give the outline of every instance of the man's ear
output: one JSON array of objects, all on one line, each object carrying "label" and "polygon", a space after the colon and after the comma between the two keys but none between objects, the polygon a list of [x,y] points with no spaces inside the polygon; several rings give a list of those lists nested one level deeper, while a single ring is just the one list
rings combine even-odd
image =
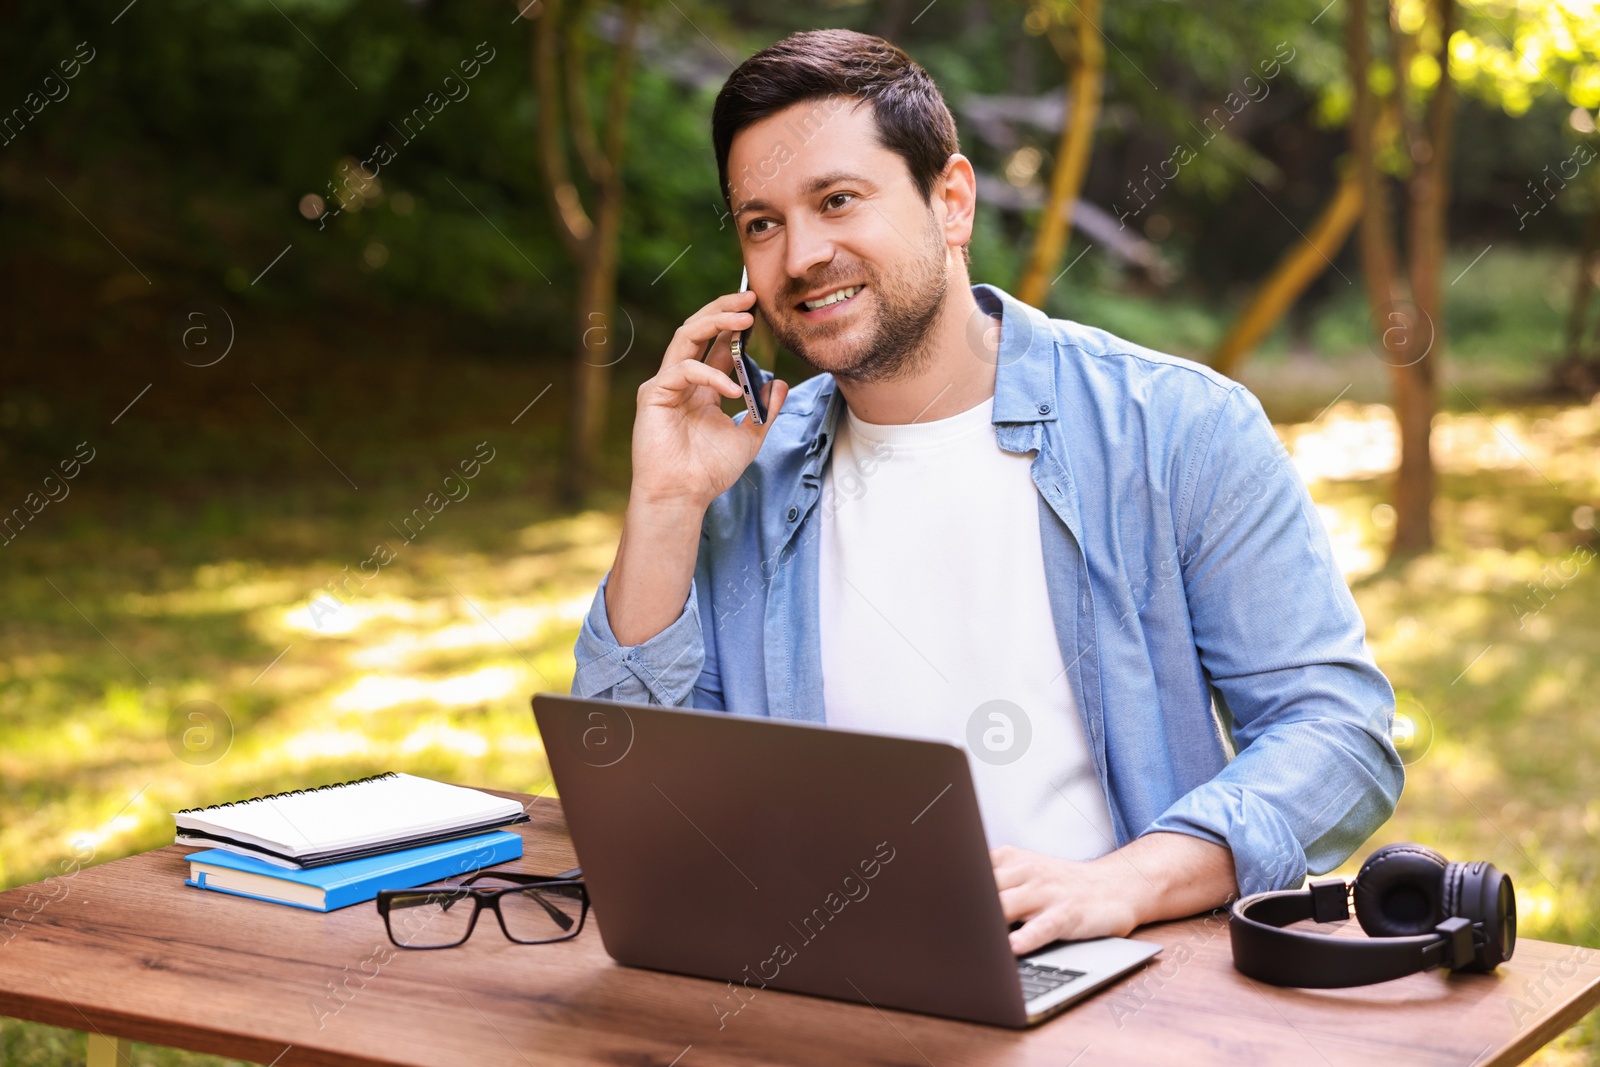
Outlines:
[{"label": "man's ear", "polygon": [[947,247],[958,249],[970,242],[975,219],[976,197],[976,175],[970,160],[961,153],[951,155],[933,191],[933,207],[936,219],[941,227]]}]

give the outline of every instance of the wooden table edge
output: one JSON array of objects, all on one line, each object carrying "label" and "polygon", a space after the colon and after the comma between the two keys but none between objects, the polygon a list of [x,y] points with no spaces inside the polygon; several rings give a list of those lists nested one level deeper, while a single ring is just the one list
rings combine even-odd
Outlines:
[{"label": "wooden table edge", "polygon": [[[82,1009],[49,976],[42,976],[52,993],[0,989],[0,1016],[87,1033],[90,1039],[89,1064],[129,1064],[126,1042],[140,1042],[270,1065],[279,1063],[292,1049],[294,1067],[349,1067],[354,1064],[376,1067],[393,1067],[393,1061],[364,1053],[341,1050],[334,1056],[312,1047],[297,1046],[237,1033],[225,1033],[156,1015],[105,1008]],[[1579,989],[1578,994],[1520,1030],[1495,1054],[1462,1067],[1504,1067],[1522,1062],[1581,1021],[1590,1012],[1600,1006],[1600,975]],[[1155,939],[1167,922],[1144,926],[1132,936],[1143,939]],[[484,791],[521,800],[526,794],[490,789]],[[6,942],[0,942],[0,964],[5,960]],[[1559,947],[1580,948],[1547,941]],[[1600,949],[1584,949],[1593,954]]]},{"label": "wooden table edge", "polygon": [[1512,1067],[1525,1061],[1536,1052],[1573,1027],[1600,1004],[1600,980],[1581,992],[1579,996],[1559,1008],[1543,1020],[1528,1029],[1508,1046],[1501,1055],[1484,1062],[1483,1067]]}]

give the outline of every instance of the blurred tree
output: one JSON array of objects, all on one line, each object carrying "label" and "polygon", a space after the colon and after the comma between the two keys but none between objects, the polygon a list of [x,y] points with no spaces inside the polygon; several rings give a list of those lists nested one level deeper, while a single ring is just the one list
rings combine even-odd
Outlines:
[{"label": "blurred tree", "polygon": [[[1364,173],[1352,160],[1346,160],[1339,181],[1304,238],[1287,247],[1269,274],[1258,285],[1211,354],[1209,364],[1226,376],[1235,377],[1247,357],[1271,332],[1319,276],[1332,264],[1364,213]],[[1385,101],[1374,123],[1373,138],[1387,152],[1397,131],[1397,114],[1391,99]]]},{"label": "blurred tree", "polygon": [[1018,284],[1018,297],[1025,303],[1043,307],[1052,275],[1070,238],[1073,210],[1086,175],[1100,113],[1105,69],[1105,52],[1099,25],[1100,0],[1032,0],[1025,22],[1028,32],[1046,35],[1066,70],[1065,108],[1049,190],[1029,259]]},{"label": "blurred tree", "polygon": [[[538,109],[539,154],[549,206],[558,233],[579,274],[575,307],[577,328],[570,413],[570,452],[562,492],[568,502],[577,502],[588,489],[602,437],[609,392],[619,241],[623,216],[623,157],[632,69],[642,0],[626,0],[611,70],[603,135],[595,133],[587,101],[585,2],[576,0],[564,17],[562,0],[544,0],[532,40]],[[587,210],[568,163],[569,138],[592,187],[593,207]]]},{"label": "blurred tree", "polygon": [[1588,399],[1600,391],[1600,324],[1595,325],[1593,338],[1586,336],[1591,333],[1588,310],[1600,265],[1600,171],[1591,175],[1589,183],[1590,204],[1577,260],[1573,294],[1567,322],[1563,356],[1554,373],[1558,384]]},{"label": "blurred tree", "polygon": [[[0,7],[0,82],[13,123],[0,148],[0,266],[34,278],[60,268],[107,292],[89,315],[63,294],[50,308],[63,331],[93,331],[108,361],[122,356],[133,334],[118,317],[193,293],[251,308],[361,322],[433,321],[452,338],[523,356],[553,354],[561,367],[537,370],[567,405],[571,355],[598,320],[578,309],[583,271],[569,267],[542,167],[537,78],[525,68],[537,5],[514,22],[503,6],[344,0],[232,5],[179,0],[110,11],[30,0]],[[1336,7],[1318,22],[1300,0],[1100,1],[1105,91],[1079,205],[1062,237],[1097,245],[1083,269],[1049,291],[1057,313],[1093,315],[1136,340],[1165,344],[1169,335],[1114,316],[1119,287],[1152,319],[1168,315],[1151,289],[1216,304],[1299,242],[1277,209],[1305,231],[1335,190],[1330,164],[1345,115],[1327,102],[1348,94]],[[626,152],[615,289],[620,351],[636,323],[640,352],[661,340],[738,269],[705,132],[712,98],[738,58],[794,29],[820,24],[883,27],[934,74],[961,119],[964,149],[1017,203],[986,197],[987,220],[973,242],[974,277],[1011,285],[1030,255],[1061,135],[1061,56],[1046,35],[1029,37],[1023,21],[1035,0],[874,0],[840,6],[674,3],[641,23],[627,110],[630,143],[648,131],[648,150]],[[1587,195],[1556,169],[1573,149],[1565,114],[1549,98],[1600,87],[1564,41],[1592,37],[1578,3],[1519,3],[1463,15],[1452,65],[1465,92],[1518,108],[1518,92],[1540,104],[1520,123],[1500,114],[1461,145],[1454,215],[1487,241],[1563,241]],[[584,78],[595,119],[602,118],[622,24],[623,0],[586,0]],[[0,313],[18,352],[47,336],[44,316]],[[595,186],[580,159],[569,163],[576,204],[600,230]],[[1206,118],[1227,93],[1258,97],[1218,127]],[[1108,263],[1124,215],[1123,237],[1160,255]],[[385,143],[398,153],[373,181],[349,181],[364,166]],[[1195,152],[1171,181],[1149,178],[1185,141]],[[638,353],[610,368],[612,393],[645,370]],[[1045,161],[1042,172],[1013,185],[1019,148]],[[419,106],[441,108],[417,136],[396,131]],[[1526,231],[1504,208],[1529,179]],[[577,151],[565,99],[555,109],[568,159]],[[980,122],[963,105],[981,94],[1005,122]],[[77,207],[156,284],[150,287],[76,212]],[[1090,234],[1084,203],[1100,205],[1112,233]],[[95,58],[66,79],[81,41]],[[460,66],[482,50],[481,72],[469,79]],[[293,248],[258,285],[250,284],[292,241]],[[1149,180],[1149,209],[1128,190]],[[1211,338],[1209,319],[1193,333],[1196,348]],[[1161,279],[1140,262],[1173,265]]]},{"label": "blurred tree", "polygon": [[1350,165],[1304,239],[1288,246],[1270,274],[1261,282],[1211,354],[1209,364],[1220,373],[1233,378],[1247,355],[1266,337],[1311,284],[1338,255],[1362,213],[1363,191],[1360,169]]},{"label": "blurred tree", "polygon": [[[1402,449],[1392,499],[1397,514],[1390,554],[1403,555],[1433,547],[1431,425],[1437,402],[1437,366],[1444,353],[1441,271],[1447,247],[1446,227],[1456,84],[1516,115],[1526,111],[1535,98],[1555,90],[1583,109],[1600,104],[1600,26],[1589,0],[1516,0],[1499,13],[1474,10],[1471,25],[1458,28],[1454,0],[1385,0],[1386,50],[1376,63],[1371,56],[1367,0],[1351,0],[1346,28],[1347,55],[1351,92],[1350,140],[1362,182],[1361,256],[1369,312],[1390,369]],[[1525,206],[1513,205],[1520,228],[1549,205],[1596,155],[1591,148],[1545,168]],[[1399,177],[1406,191],[1404,258],[1392,227],[1388,175]],[[1386,147],[1377,114],[1379,107],[1392,107],[1399,120],[1398,144]],[[1588,274],[1581,267],[1571,320],[1582,322]]]},{"label": "blurred tree", "polygon": [[[1451,42],[1456,77],[1465,90],[1498,105],[1513,117],[1523,115],[1541,97],[1561,96],[1574,108],[1567,125],[1578,141],[1567,158],[1548,162],[1513,205],[1519,232],[1572,184],[1580,187],[1576,196],[1564,197],[1562,206],[1569,213],[1586,213],[1569,311],[1565,352],[1553,371],[1557,386],[1591,397],[1600,385],[1600,351],[1586,349],[1584,339],[1588,305],[1595,281],[1597,241],[1600,237],[1600,175],[1590,166],[1599,155],[1593,111],[1600,106],[1600,17],[1593,0],[1513,0],[1493,11],[1474,11],[1478,17]],[[1579,180],[1585,168],[1589,168],[1587,181]]]},{"label": "blurred tree", "polygon": [[1390,369],[1394,408],[1400,432],[1400,459],[1391,499],[1397,514],[1390,555],[1417,553],[1433,547],[1431,428],[1437,402],[1436,368],[1444,350],[1440,274],[1446,249],[1446,213],[1453,128],[1454,98],[1448,51],[1456,16],[1454,0],[1390,0],[1385,4],[1389,92],[1399,118],[1407,188],[1405,257],[1399,251],[1392,226],[1388,184],[1381,164],[1374,82],[1385,80],[1372,67],[1368,0],[1349,0],[1346,33],[1352,105],[1349,127],[1355,164],[1362,182],[1361,257],[1369,312]]},{"label": "blurred tree", "polygon": [[[1109,198],[1121,224],[1136,218],[1155,243],[1177,234],[1187,246],[1182,257],[1160,256],[1164,268],[1151,276],[1161,286],[1193,269],[1200,285],[1221,291],[1256,269],[1232,259],[1259,260],[1274,253],[1272,229],[1240,223],[1263,208],[1274,218],[1294,213],[1294,202],[1316,196],[1323,206],[1309,228],[1312,241],[1288,244],[1254,292],[1214,358],[1228,374],[1338,254],[1358,214],[1359,187],[1354,178],[1326,183],[1325,139],[1308,128],[1336,124],[1310,105],[1334,91],[1342,78],[1342,55],[1333,21],[1306,20],[1304,5],[1286,0],[1255,0],[1246,6],[1201,0],[1185,5],[1129,1],[1105,8],[1103,26],[1111,43],[1102,138],[1086,198]],[[1287,211],[1263,198],[1270,188],[1289,192]],[[1106,170],[1136,173],[1131,181],[1106,183]],[[1178,142],[1168,153],[1160,148],[1162,128]],[[1233,202],[1233,193],[1247,184],[1256,186],[1242,194],[1248,204]],[[1145,199],[1166,199],[1159,209],[1146,211]],[[1139,121],[1129,123],[1129,104]]]}]

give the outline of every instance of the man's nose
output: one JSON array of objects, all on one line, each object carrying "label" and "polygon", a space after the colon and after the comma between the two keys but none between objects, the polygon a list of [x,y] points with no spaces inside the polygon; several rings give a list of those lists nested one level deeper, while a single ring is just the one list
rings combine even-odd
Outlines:
[{"label": "man's nose", "polygon": [[822,227],[810,222],[794,222],[789,225],[786,235],[786,257],[785,268],[790,278],[803,279],[816,267],[828,264],[834,256],[834,243]]}]

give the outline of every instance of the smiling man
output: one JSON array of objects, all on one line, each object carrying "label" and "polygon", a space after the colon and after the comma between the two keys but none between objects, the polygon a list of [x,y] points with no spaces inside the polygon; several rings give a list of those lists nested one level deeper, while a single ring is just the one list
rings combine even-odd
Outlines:
[{"label": "smiling man", "polygon": [[[685,320],[637,400],[631,493],[616,556],[577,639],[574,694],[763,715],[956,742],[967,747],[1015,952],[1216,908],[1237,894],[1292,886],[1343,861],[1393,810],[1404,776],[1389,736],[1395,696],[1366,649],[1364,624],[1335,565],[1318,515],[1255,398],[1240,386],[1202,367],[1042,313],[967,275],[977,187],[946,104],[928,74],[887,41],[846,30],[799,33],[751,57],[730,76],[713,108],[713,142],[752,291],[719,297]],[[766,424],[723,414],[721,400],[738,396],[727,337],[752,325],[756,307],[785,346],[821,372],[792,390],[763,371]]]}]

